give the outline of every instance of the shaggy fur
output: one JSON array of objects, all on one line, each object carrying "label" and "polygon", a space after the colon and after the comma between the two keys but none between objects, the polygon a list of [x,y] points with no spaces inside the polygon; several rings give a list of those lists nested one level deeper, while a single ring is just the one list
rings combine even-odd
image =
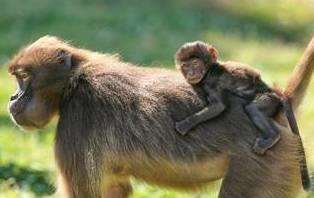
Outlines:
[{"label": "shaggy fur", "polygon": [[[301,186],[298,163],[297,140],[288,130],[282,128],[282,140],[265,156],[258,156],[251,152],[251,148],[256,138],[258,132],[244,112],[240,103],[235,100],[229,109],[214,121],[202,124],[185,136],[180,136],[174,129],[175,122],[203,108],[205,104],[204,98],[185,82],[179,73],[162,69],[142,68],[123,62],[115,57],[76,48],[54,37],[45,36],[27,47],[19,53],[10,66],[11,72],[19,68],[37,68],[37,75],[49,68],[56,68],[52,54],[59,48],[71,54],[73,66],[70,71],[64,71],[63,80],[59,80],[58,88],[63,88],[55,93],[50,91],[50,97],[43,98],[49,106],[49,100],[58,101],[58,109],[51,112],[59,115],[55,146],[55,153],[60,175],[60,190],[68,197],[96,198],[101,197],[127,197],[131,192],[129,177],[134,177],[152,184],[186,190],[196,190],[207,185],[211,182],[223,178],[219,198],[237,198],[250,197],[261,198],[296,197]],[[291,92],[304,93],[309,81],[302,81],[303,85]],[[314,59],[307,61],[307,69],[313,71]],[[294,101],[300,101],[303,94],[291,95]],[[299,77],[309,79],[312,72],[308,72]],[[60,75],[56,72],[50,72],[49,79]],[[314,41],[306,53],[313,53]],[[31,84],[34,93],[39,93],[44,90],[38,90]],[[42,106],[38,106],[37,111],[41,111]]]}]

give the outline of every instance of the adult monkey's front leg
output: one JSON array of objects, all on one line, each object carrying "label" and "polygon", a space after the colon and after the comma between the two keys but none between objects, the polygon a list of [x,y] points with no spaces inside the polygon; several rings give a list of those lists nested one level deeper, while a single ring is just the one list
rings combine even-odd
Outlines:
[{"label": "adult monkey's front leg", "polygon": [[[86,183],[84,185],[76,183],[69,178],[68,178],[64,175],[60,174],[58,180],[58,190],[57,195],[58,197],[71,198],[90,198],[88,197],[95,198],[125,198],[130,197],[130,196],[132,192],[132,187],[128,178],[124,178],[124,180],[123,181],[120,177],[118,181],[113,178],[109,176],[103,180],[107,181],[101,186],[90,188],[85,188],[94,182],[89,181],[87,177],[85,181]],[[94,184],[97,185],[99,184]]]}]

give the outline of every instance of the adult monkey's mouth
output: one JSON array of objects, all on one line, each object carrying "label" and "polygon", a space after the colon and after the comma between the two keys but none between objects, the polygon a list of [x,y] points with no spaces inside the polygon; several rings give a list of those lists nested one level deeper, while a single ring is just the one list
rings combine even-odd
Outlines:
[{"label": "adult monkey's mouth", "polygon": [[10,113],[10,117],[11,119],[14,123],[16,125],[21,129],[26,130],[30,130],[28,131],[33,130],[43,128],[43,126],[41,126],[30,120],[23,119],[21,118],[23,111],[21,111],[15,114]]}]

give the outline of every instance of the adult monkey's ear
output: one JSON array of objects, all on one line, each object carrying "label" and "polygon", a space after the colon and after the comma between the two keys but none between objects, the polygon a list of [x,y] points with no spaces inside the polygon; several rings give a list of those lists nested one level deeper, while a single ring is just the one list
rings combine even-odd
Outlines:
[{"label": "adult monkey's ear", "polygon": [[64,67],[64,69],[69,70],[70,70],[76,65],[74,65],[76,61],[73,60],[73,55],[69,52],[63,49],[58,49],[57,52],[57,59],[61,65],[62,64]]}]

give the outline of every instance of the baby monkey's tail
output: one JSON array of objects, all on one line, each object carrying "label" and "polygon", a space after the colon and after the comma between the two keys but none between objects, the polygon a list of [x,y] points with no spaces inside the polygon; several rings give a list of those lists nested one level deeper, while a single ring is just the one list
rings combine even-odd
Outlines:
[{"label": "baby monkey's tail", "polygon": [[307,164],[306,158],[305,151],[301,137],[299,130],[299,128],[294,114],[292,104],[289,99],[290,98],[287,98],[282,101],[284,112],[290,126],[292,132],[296,135],[299,140],[299,151],[298,149],[299,155],[299,163],[301,178],[303,189],[306,191],[310,191],[311,189],[311,180],[308,169]]},{"label": "baby monkey's tail", "polygon": [[310,82],[314,67],[314,36],[305,50],[303,55],[299,62],[296,66],[291,76],[283,93],[284,97],[283,104],[284,108],[284,112],[287,118],[293,133],[296,134],[299,139],[300,147],[299,151],[300,157],[300,168],[302,183],[304,190],[309,191],[311,187],[311,181],[308,170],[306,160],[304,149],[299,131],[296,120],[294,116],[294,112],[297,112],[298,108],[300,105],[304,97]]}]

